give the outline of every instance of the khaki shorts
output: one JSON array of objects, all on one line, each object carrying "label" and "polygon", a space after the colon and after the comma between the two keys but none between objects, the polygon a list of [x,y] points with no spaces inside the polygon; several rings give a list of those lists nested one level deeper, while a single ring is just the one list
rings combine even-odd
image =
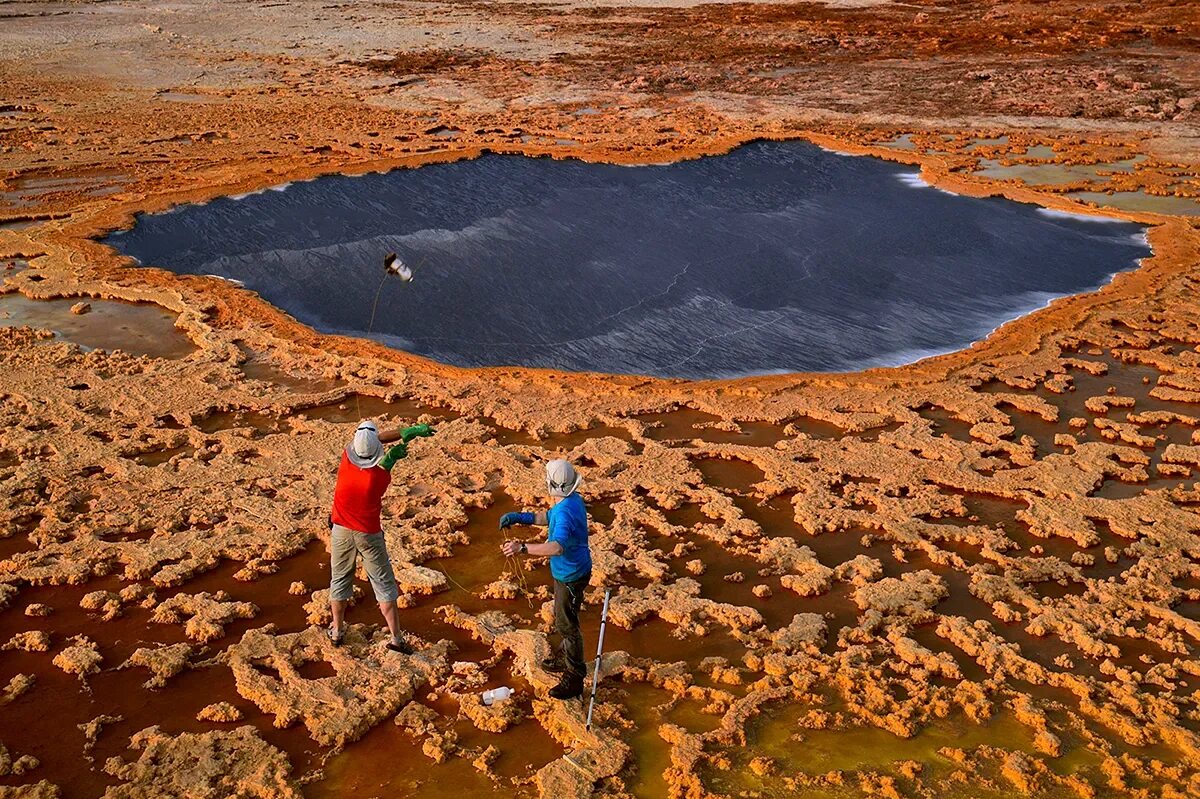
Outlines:
[{"label": "khaki shorts", "polygon": [[352,596],[352,584],[356,568],[357,556],[361,553],[364,566],[378,602],[389,602],[397,600],[399,592],[382,532],[367,534],[334,524],[331,531],[331,570],[330,599],[336,601],[348,601]]}]

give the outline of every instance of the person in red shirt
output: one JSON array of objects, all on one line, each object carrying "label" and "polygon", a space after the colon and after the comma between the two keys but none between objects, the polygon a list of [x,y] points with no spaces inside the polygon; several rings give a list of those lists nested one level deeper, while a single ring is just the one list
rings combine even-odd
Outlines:
[{"label": "person in red shirt", "polygon": [[[401,637],[397,607],[398,589],[382,531],[381,518],[382,497],[391,481],[390,471],[396,462],[407,456],[407,445],[414,438],[431,436],[435,431],[428,425],[417,425],[379,435],[375,422],[368,420],[359,425],[352,441],[343,452],[335,486],[331,516],[331,570],[330,601],[333,620],[328,635],[335,646],[341,644],[345,631],[345,611],[352,594],[352,581],[360,554],[381,612],[388,626],[390,637],[387,649],[404,654],[411,654],[412,650]],[[384,445],[398,440],[397,444],[385,450]]]}]

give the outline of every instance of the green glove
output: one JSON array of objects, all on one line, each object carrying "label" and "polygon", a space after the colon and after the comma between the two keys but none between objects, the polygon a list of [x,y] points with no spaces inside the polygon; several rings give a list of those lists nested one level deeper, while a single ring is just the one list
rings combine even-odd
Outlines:
[{"label": "green glove", "polygon": [[402,442],[389,448],[378,465],[386,470],[390,471],[397,461],[406,457],[407,453],[407,445]]},{"label": "green glove", "polygon": [[419,424],[405,428],[401,432],[402,442],[407,443],[418,437],[428,437],[433,435],[435,431],[429,424]]}]

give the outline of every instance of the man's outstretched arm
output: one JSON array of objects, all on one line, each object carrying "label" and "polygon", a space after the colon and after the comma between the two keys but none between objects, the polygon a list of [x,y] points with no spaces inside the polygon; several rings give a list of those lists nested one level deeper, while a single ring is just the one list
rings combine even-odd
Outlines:
[{"label": "man's outstretched arm", "polygon": [[530,555],[542,557],[550,557],[560,555],[563,551],[561,545],[557,542],[550,541],[543,543],[527,543],[525,547],[525,552]]},{"label": "man's outstretched arm", "polygon": [[398,460],[403,459],[407,454],[407,443],[417,437],[427,437],[432,435],[435,431],[428,425],[421,424],[391,431],[380,435],[381,443],[390,443],[400,438],[400,442],[388,450],[379,465],[386,470],[390,471]]},{"label": "man's outstretched arm", "polygon": [[540,557],[553,557],[561,554],[563,550],[559,542],[551,541],[540,543],[530,543],[511,540],[505,542],[502,546],[502,552],[507,556],[522,554]]},{"label": "man's outstretched arm", "polygon": [[[562,546],[556,541],[548,541],[544,543],[529,543],[517,541],[506,541],[502,546],[503,553],[507,556],[522,553],[542,557],[550,557],[558,555],[563,552]],[[504,530],[514,525],[547,525],[547,514],[545,510],[534,513],[521,513],[515,512],[507,513],[500,519],[500,528]]]},{"label": "man's outstretched arm", "polygon": [[392,430],[379,433],[379,440],[384,444],[389,444],[399,440],[406,444],[414,438],[431,436],[437,431],[428,424],[419,424],[402,428],[397,428]]},{"label": "man's outstretched arm", "polygon": [[510,512],[503,515],[500,520],[499,524],[501,531],[513,525],[533,525],[546,526],[548,523],[548,514],[545,510],[534,512]]}]

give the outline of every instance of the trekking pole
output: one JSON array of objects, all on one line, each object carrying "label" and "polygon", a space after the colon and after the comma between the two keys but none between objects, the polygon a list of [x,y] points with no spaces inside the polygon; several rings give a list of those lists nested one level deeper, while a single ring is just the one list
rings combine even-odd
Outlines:
[{"label": "trekking pole", "polygon": [[605,634],[606,622],[611,592],[611,588],[606,586],[603,606],[601,623],[599,632],[597,653],[593,673],[593,682],[589,704],[585,729],[590,731],[597,687],[600,676],[601,660]]}]

